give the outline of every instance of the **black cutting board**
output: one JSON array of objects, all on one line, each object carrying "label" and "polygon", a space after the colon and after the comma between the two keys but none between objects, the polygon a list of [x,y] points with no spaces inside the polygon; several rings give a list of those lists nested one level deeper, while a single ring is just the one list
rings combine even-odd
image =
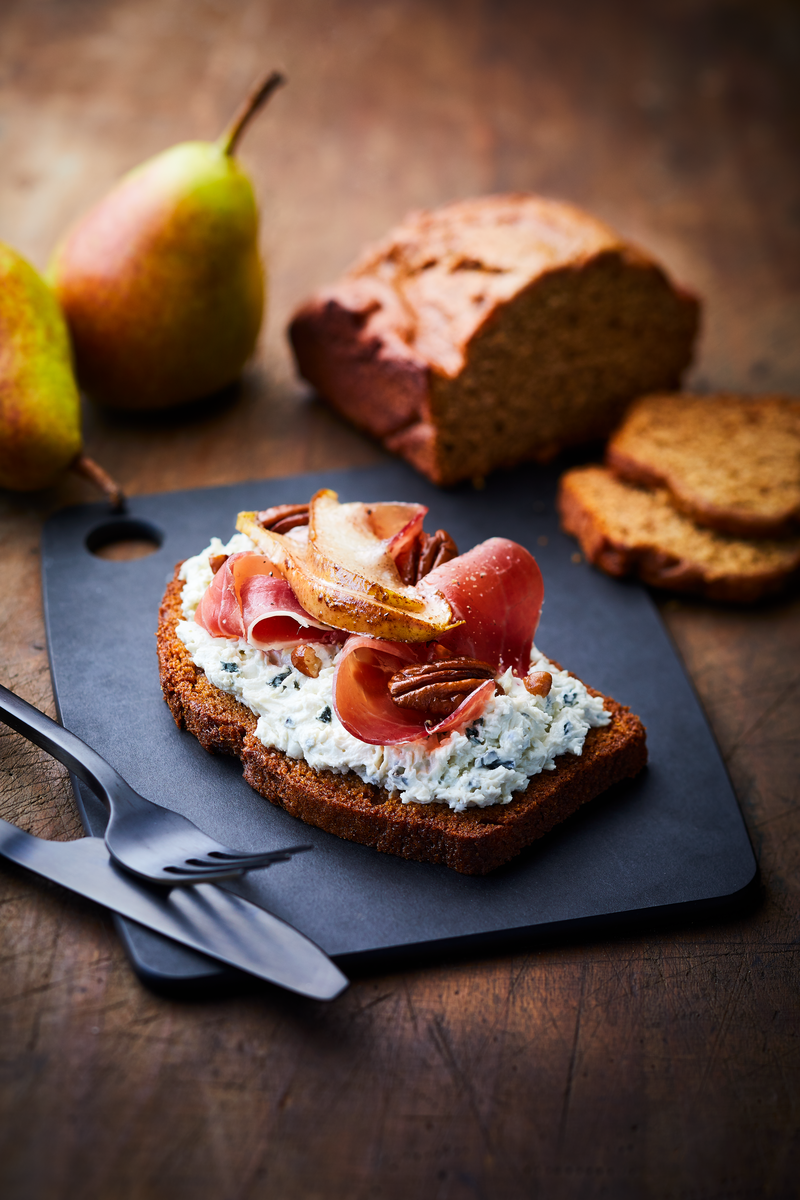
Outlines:
[{"label": "black cutting board", "polygon": [[[526,466],[493,477],[484,489],[438,490],[398,463],[365,470],[324,472],[232,486],[133,498],[127,516],[113,519],[102,504],[59,511],[46,525],[43,543],[43,587],[51,668],[60,720],[108,759],[140,792],[185,814],[228,845],[258,848],[312,842],[314,851],[249,877],[234,887],[302,930],[348,969],[422,953],[485,947],[605,921],[733,896],[750,884],[757,868],[736,800],[707,722],[646,589],[609,579],[578,558],[575,542],[560,533],[554,507],[556,472]],[[214,534],[227,541],[238,511],[304,501],[323,485],[337,490],[342,500],[414,500],[430,506],[425,528],[450,530],[462,551],[493,535],[509,537],[531,549],[540,563],[547,589],[536,645],[593,686],[633,708],[647,725],[650,766],[637,780],[614,787],[509,864],[486,877],[466,877],[439,866],[404,861],[312,829],[262,799],[243,782],[238,761],[207,755],[192,736],[177,729],[160,693],[154,639],[159,602],[176,561],[200,551]],[[220,966],[128,923],[119,923],[137,970],[151,983],[170,986],[229,974]],[[88,546],[138,529],[161,540],[158,552],[132,562],[111,561],[92,555]],[[105,823],[104,808],[83,785],[75,786],[86,829],[99,834]]]}]

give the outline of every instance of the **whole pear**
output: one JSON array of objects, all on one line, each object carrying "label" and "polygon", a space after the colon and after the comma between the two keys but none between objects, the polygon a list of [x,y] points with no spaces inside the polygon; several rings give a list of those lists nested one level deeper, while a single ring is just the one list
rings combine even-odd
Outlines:
[{"label": "whole pear", "polygon": [[8,246],[0,243],[0,486],[15,490],[34,490],[51,485],[80,455],[82,445],[80,399],[73,373],[68,329],[52,290],[32,266]]},{"label": "whole pear", "polygon": [[258,251],[258,212],[251,182],[232,155],[247,121],[284,79],[274,72],[254,91],[218,142],[188,142],[171,148],[133,170],[79,222],[54,253],[49,272],[72,333],[79,382],[93,399],[111,407],[132,410],[156,409],[200,398],[235,380],[255,346],[264,310],[265,277]]}]

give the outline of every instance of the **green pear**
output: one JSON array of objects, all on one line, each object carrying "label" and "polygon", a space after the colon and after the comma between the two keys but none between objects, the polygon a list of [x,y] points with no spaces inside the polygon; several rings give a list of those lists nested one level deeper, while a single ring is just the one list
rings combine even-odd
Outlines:
[{"label": "green pear", "polygon": [[16,490],[34,490],[51,485],[79,456],[82,448],[80,400],[72,368],[69,334],[54,293],[31,265],[13,250],[0,242],[0,486]]},{"label": "green pear", "polygon": [[274,71],[250,96],[218,142],[191,142],[177,145],[134,169],[79,222],[54,253],[49,272],[72,333],[79,381],[92,398],[111,407],[132,410],[156,409],[203,397],[236,379],[256,344],[264,308],[265,278],[258,251],[258,211],[251,182],[232,155],[246,123],[284,79]]}]

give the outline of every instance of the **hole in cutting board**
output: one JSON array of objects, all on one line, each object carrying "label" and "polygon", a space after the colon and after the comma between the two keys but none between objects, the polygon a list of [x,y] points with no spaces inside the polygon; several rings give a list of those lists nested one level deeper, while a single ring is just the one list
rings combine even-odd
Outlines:
[{"label": "hole in cutting board", "polygon": [[90,531],[86,536],[85,543],[88,550],[97,557],[112,561],[130,561],[148,556],[159,549],[163,541],[163,533],[155,526],[143,521],[129,518],[123,518],[106,522]]}]

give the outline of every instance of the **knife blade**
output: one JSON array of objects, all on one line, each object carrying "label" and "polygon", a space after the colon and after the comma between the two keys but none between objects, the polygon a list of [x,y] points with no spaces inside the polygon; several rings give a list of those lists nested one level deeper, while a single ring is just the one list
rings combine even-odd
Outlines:
[{"label": "knife blade", "polygon": [[0,854],[11,861],[181,943],[294,992],[321,1000],[332,1000],[348,986],[348,979],[320,948],[306,936],[266,910],[212,883],[169,889],[145,883],[114,865],[101,838],[89,837],[69,842],[48,841],[32,836],[0,818]]}]

